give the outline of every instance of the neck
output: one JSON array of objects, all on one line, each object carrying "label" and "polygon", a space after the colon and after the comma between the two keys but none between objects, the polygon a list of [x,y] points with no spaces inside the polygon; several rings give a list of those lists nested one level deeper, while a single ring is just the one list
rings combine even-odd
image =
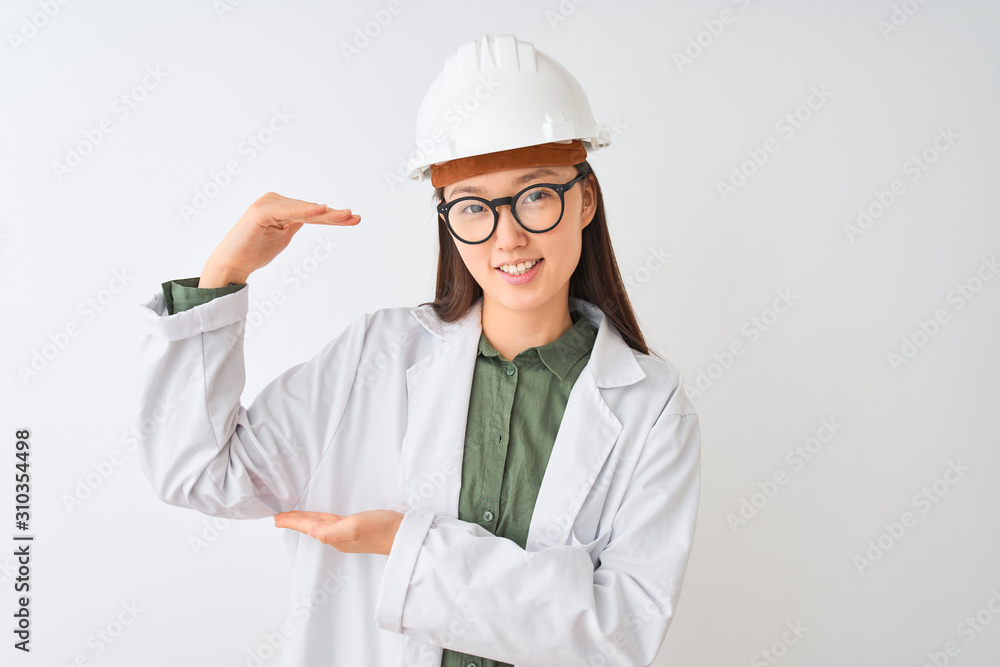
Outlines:
[{"label": "neck", "polygon": [[569,310],[567,293],[531,310],[512,310],[484,296],[482,315],[482,329],[488,340],[506,360],[511,360],[520,352],[530,347],[540,346],[554,341],[571,328],[573,323]]}]

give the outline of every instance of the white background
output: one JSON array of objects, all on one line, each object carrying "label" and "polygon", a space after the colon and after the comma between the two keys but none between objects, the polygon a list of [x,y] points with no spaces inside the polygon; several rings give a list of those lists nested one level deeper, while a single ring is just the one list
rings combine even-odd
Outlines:
[{"label": "white background", "polygon": [[[684,372],[700,416],[703,440],[703,486],[697,534],[679,607],[656,665],[924,665],[931,657],[962,667],[993,665],[1000,652],[997,389],[1000,281],[986,262],[1000,253],[996,191],[1000,106],[1000,6],[987,0],[796,2],[773,0],[693,2],[403,2],[362,50],[346,57],[343,49],[389,4],[245,1],[226,12],[210,0],[152,4],[120,1],[68,2],[11,0],[0,14],[0,151],[0,266],[3,351],[0,426],[0,609],[4,665],[247,665],[285,618],[291,574],[280,533],[269,520],[227,523],[158,502],[143,475],[133,446],[137,308],[167,280],[197,276],[210,252],[255,198],[268,191],[354,210],[363,220],[354,228],[305,227],[281,256],[250,278],[252,310],[245,405],[274,375],[310,357],[360,313],[432,299],[437,242],[429,183],[396,182],[398,165],[414,148],[414,121],[424,91],[457,45],[489,33],[513,33],[563,63],[583,83],[598,121],[615,126],[613,146],[590,157],[604,190],[615,249],[647,340]],[[32,429],[32,654],[12,650],[14,430]],[[252,161],[239,146],[267,125],[275,108],[295,116]],[[231,159],[242,170],[187,221],[181,212]],[[865,229],[849,229],[897,178],[903,192]],[[828,441],[802,466],[785,457],[820,433]],[[97,638],[99,629],[116,633],[124,603],[142,609],[110,645]],[[326,234],[339,246],[331,260],[308,261]],[[744,162],[772,136],[778,147],[760,167]],[[785,313],[769,312],[779,289],[794,296]],[[724,197],[734,169],[753,173]],[[69,171],[58,168],[70,151],[87,152]],[[166,73],[161,82],[141,89],[148,68]],[[315,269],[298,285],[289,278],[295,265]],[[824,418],[840,425],[832,439],[820,428]],[[799,113],[799,127],[789,133],[782,118]],[[264,302],[277,289],[283,302],[270,310]],[[91,141],[104,118],[113,132]],[[742,356],[725,359],[732,343],[742,343]],[[751,336],[754,316],[771,322]],[[671,253],[657,269],[652,250]],[[926,170],[912,167],[926,149]],[[946,322],[928,326],[940,308]]]}]

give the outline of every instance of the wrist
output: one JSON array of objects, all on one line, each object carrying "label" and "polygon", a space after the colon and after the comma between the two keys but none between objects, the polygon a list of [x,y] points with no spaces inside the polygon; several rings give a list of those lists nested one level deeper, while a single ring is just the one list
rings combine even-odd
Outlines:
[{"label": "wrist", "polygon": [[236,284],[242,284],[246,282],[248,276],[244,274],[231,269],[219,268],[206,266],[200,275],[198,288],[216,288]]}]

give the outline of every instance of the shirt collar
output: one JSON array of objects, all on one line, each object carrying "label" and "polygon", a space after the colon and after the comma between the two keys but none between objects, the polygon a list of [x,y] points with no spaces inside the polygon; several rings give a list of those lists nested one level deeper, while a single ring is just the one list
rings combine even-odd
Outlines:
[{"label": "shirt collar", "polygon": [[[598,388],[611,388],[631,385],[643,379],[647,375],[636,360],[639,354],[627,345],[613,323],[598,306],[582,298],[569,296],[570,311],[577,310],[598,330],[587,369],[593,376]],[[471,347],[475,332],[481,332],[481,317],[483,300],[481,296],[456,322],[446,322],[439,317],[429,302],[410,309],[412,316],[431,334],[447,344],[453,344],[457,341],[467,340]]]},{"label": "shirt collar", "polygon": [[[596,336],[596,330],[586,317],[575,311],[570,312],[574,325],[554,341],[543,345],[527,348],[522,354],[528,350],[535,350],[539,358],[550,371],[562,380],[579,359],[592,350]],[[500,357],[499,353],[486,337],[484,333],[480,333],[479,354],[489,357]]]}]

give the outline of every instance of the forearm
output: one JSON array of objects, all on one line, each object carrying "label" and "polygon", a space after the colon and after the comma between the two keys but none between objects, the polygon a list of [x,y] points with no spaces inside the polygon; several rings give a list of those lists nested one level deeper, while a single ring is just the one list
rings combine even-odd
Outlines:
[{"label": "forearm", "polygon": [[[383,574],[376,613],[378,626],[459,651],[525,667],[588,664],[646,666],[655,659],[675,612],[693,541],[700,490],[700,432],[695,414],[665,414],[657,419],[640,454],[620,505],[604,509],[614,521],[593,543],[574,546],[565,544],[527,552],[512,541],[495,536],[476,524],[415,509],[406,513],[400,526]],[[592,561],[591,550],[599,557]]]},{"label": "forearm", "polygon": [[[421,511],[409,512],[396,536],[401,550],[385,568],[390,580],[383,582],[376,619],[380,626],[453,650],[526,667],[588,664],[599,655],[605,665],[648,665],[656,656],[673,612],[678,587],[666,580],[654,581],[649,592],[625,572],[594,568],[587,551],[566,545],[555,546],[536,552],[525,551],[512,541],[492,535],[478,525]],[[399,616],[394,613],[396,591],[406,591]],[[669,579],[670,569],[665,562],[661,574]],[[497,647],[486,653],[484,647]]]},{"label": "forearm", "polygon": [[185,312],[173,317],[155,317],[149,309],[144,310],[146,332],[140,348],[138,394],[140,423],[148,426],[141,435],[139,452],[142,466],[158,497],[171,504],[192,508],[207,514],[237,518],[257,518],[274,514],[278,503],[269,492],[262,493],[260,480],[267,471],[249,457],[250,448],[259,447],[249,426],[248,416],[240,401],[245,381],[242,335],[245,295],[203,306],[200,313]]}]

